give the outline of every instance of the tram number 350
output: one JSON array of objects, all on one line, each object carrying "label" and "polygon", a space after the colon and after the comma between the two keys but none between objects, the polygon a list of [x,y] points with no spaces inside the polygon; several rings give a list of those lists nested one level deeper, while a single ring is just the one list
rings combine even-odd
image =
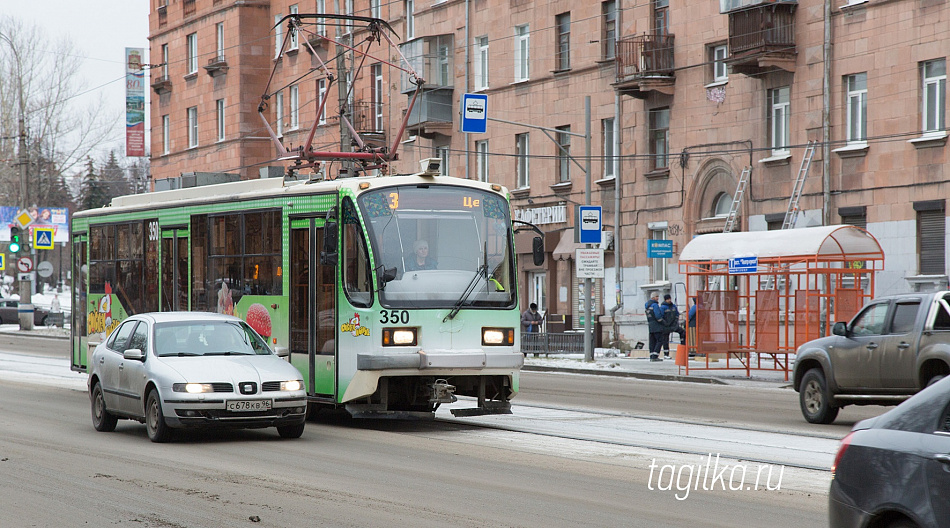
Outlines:
[{"label": "tram number 350", "polygon": [[397,324],[408,325],[410,320],[409,312],[405,310],[384,310],[380,312],[380,324]]}]

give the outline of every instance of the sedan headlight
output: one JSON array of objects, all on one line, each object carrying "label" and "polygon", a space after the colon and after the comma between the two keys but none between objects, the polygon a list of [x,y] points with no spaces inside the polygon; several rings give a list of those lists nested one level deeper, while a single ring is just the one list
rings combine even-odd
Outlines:
[{"label": "sedan headlight", "polygon": [[185,392],[193,394],[202,393],[209,393],[214,392],[212,384],[204,383],[177,383],[173,385],[173,392]]},{"label": "sedan headlight", "polygon": [[284,381],[280,383],[280,391],[297,391],[302,389],[303,385],[301,380],[291,380],[289,381]]},{"label": "sedan headlight", "polygon": [[514,346],[514,328],[482,328],[482,346]]}]

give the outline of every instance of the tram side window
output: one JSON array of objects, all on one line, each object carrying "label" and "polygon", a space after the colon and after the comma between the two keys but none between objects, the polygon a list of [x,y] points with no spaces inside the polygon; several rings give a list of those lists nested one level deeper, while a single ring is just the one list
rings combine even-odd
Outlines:
[{"label": "tram side window", "polygon": [[[118,302],[129,315],[157,309],[157,296],[151,292],[157,284],[157,278],[154,274],[146,275],[144,258],[146,253],[145,224],[158,222],[155,220],[146,220],[107,225],[92,226],[90,230],[90,292],[99,294],[112,293]],[[154,251],[148,250],[150,256]]]},{"label": "tram side window", "polygon": [[343,203],[342,211],[343,249],[343,280],[347,297],[354,306],[369,307],[372,303],[370,266],[363,231],[353,203],[348,197]]}]

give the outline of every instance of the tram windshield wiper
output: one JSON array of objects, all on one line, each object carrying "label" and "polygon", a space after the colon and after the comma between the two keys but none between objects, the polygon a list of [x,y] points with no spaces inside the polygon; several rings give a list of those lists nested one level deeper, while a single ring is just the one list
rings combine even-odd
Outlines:
[{"label": "tram windshield wiper", "polygon": [[460,310],[462,306],[474,290],[478,279],[481,274],[487,274],[488,267],[487,264],[483,264],[477,269],[470,282],[466,287],[461,296],[455,303],[451,311],[443,320],[443,323],[450,319],[454,319]]}]

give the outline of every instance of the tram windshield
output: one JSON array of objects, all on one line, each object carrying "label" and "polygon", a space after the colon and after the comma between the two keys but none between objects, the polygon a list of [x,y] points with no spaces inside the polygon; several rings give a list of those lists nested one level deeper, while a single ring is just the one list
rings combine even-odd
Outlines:
[{"label": "tram windshield", "polygon": [[384,269],[391,274],[395,269],[395,278],[385,283],[379,293],[381,303],[387,307],[416,308],[491,307],[510,307],[514,305],[512,239],[508,203],[502,196],[472,188],[421,184],[393,187],[367,192],[359,197],[358,202],[366,222],[375,258],[377,276],[383,276]]}]

